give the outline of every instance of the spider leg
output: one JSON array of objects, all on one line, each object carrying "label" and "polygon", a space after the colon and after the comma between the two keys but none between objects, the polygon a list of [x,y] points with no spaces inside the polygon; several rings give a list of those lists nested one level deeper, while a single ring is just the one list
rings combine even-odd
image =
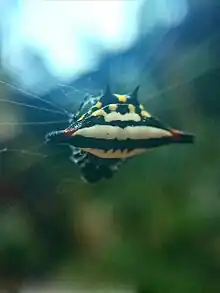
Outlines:
[{"label": "spider leg", "polygon": [[82,177],[81,175],[82,180],[90,183],[94,183],[99,181],[104,178],[108,179],[112,178],[117,171],[118,171],[125,160],[118,159],[116,160],[104,160],[96,157],[76,147],[69,145],[70,149],[72,150],[72,155],[71,153],[70,159],[74,164],[78,166],[82,173]]}]

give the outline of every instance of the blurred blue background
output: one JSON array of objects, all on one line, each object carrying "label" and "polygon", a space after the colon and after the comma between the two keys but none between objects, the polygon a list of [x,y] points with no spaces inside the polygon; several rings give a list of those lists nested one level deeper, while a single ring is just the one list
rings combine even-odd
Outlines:
[{"label": "blurred blue background", "polygon": [[[60,292],[71,291],[106,292],[110,289],[114,292],[156,293],[177,292],[219,292],[220,254],[220,186],[219,182],[220,168],[219,150],[220,140],[218,135],[220,106],[219,97],[220,89],[219,82],[220,6],[217,0],[188,0],[66,1],[36,1],[2,0],[0,4],[0,50],[1,54],[0,101],[0,290],[8,292],[44,292],[56,289]],[[69,117],[66,112],[75,112],[86,94],[101,94],[108,82],[116,93],[129,93],[140,83],[140,100],[152,114],[174,127],[195,133],[197,138],[195,146],[165,147],[136,158],[122,167],[114,179],[90,186],[81,182],[79,171],[68,160],[69,150],[59,147],[47,150],[47,158],[41,146],[46,132],[67,127]]]}]

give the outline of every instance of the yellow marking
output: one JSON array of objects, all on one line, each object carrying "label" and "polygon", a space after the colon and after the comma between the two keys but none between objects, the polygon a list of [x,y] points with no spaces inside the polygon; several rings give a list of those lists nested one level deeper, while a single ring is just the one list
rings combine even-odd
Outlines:
[{"label": "yellow marking", "polygon": [[110,150],[106,152],[106,151],[99,149],[86,148],[82,148],[82,150],[83,150],[96,156],[96,157],[108,159],[119,158],[117,159],[123,158],[127,158],[132,157],[143,153],[147,150],[145,149],[135,149],[130,151],[126,150]]},{"label": "yellow marking", "polygon": [[106,122],[117,121],[117,120],[120,121],[141,121],[141,117],[138,114],[134,113],[129,113],[123,114],[116,112],[112,112],[110,113],[105,116],[105,120]]},{"label": "yellow marking", "polygon": [[130,113],[135,113],[136,108],[133,104],[129,104],[128,107],[130,111]]},{"label": "yellow marking", "polygon": [[139,107],[142,111],[143,110],[145,109],[143,105],[141,104],[140,103]]},{"label": "yellow marking", "polygon": [[124,95],[117,95],[118,101],[124,103],[127,101],[127,97]]},{"label": "yellow marking", "polygon": [[141,113],[142,118],[143,117],[149,118],[152,116],[146,111],[142,110]]},{"label": "yellow marking", "polygon": [[97,105],[96,103],[95,107],[100,108],[102,107],[102,103],[101,102],[97,102]]},{"label": "yellow marking", "polygon": [[106,116],[107,113],[102,109],[101,109],[94,111],[92,114],[92,116]]},{"label": "yellow marking", "polygon": [[78,120],[79,121],[83,120],[86,115],[86,113],[82,115]]},{"label": "yellow marking", "polygon": [[116,111],[118,106],[117,104],[109,104],[109,110],[112,111]]}]

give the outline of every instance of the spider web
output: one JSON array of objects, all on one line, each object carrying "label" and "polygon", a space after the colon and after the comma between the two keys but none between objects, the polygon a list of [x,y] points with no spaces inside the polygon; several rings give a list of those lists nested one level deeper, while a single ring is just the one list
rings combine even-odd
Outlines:
[{"label": "spider web", "polygon": [[[20,115],[23,119],[14,118],[12,114],[12,121],[8,120],[9,115],[0,115],[0,147],[1,153],[9,152],[20,152],[23,154],[37,153],[35,146],[33,152],[22,148],[15,148],[7,146],[9,141],[13,140],[13,136],[9,139],[1,139],[2,132],[10,132],[14,126],[15,132],[15,138],[18,133],[25,135],[24,134],[30,135],[30,130],[42,128],[43,138],[47,131],[53,130],[53,127],[60,127],[68,124],[72,119],[74,114],[85,96],[90,95],[96,96],[102,94],[103,90],[97,84],[90,75],[84,79],[83,85],[68,84],[58,83],[55,90],[56,94],[53,91],[45,95],[46,98],[27,91],[15,85],[0,79],[0,86],[1,92],[6,93],[0,96],[1,111],[4,112],[5,107],[10,110],[15,107],[18,109],[26,108],[25,115]],[[201,73],[192,74],[185,80],[169,85],[164,88],[153,87],[148,93],[143,103],[153,100],[155,105],[160,109],[161,97],[166,98],[167,94],[177,91],[181,87],[189,86],[205,72],[199,72]],[[148,76],[158,64],[151,64],[150,62],[155,52],[155,48],[160,46],[166,35],[162,35],[157,41],[155,45],[148,54],[147,61],[143,64],[138,77],[140,85],[144,84],[146,76],[145,71],[148,63]],[[220,36],[215,34],[208,39],[203,44],[199,44],[197,49],[209,45],[209,43]],[[174,46],[179,37],[177,35],[170,44],[171,49]],[[172,107],[162,107],[165,112],[170,109],[175,110],[174,106]],[[220,64],[216,64],[209,69],[218,68]],[[33,116],[38,119],[31,121],[29,116]],[[188,106],[190,107],[195,101],[191,100]],[[121,54],[118,59],[119,64],[123,55]],[[42,121],[39,117],[45,117]],[[37,115],[33,115],[34,112],[38,113]],[[20,112],[16,109],[15,113]],[[113,82],[110,79],[110,84]]]}]

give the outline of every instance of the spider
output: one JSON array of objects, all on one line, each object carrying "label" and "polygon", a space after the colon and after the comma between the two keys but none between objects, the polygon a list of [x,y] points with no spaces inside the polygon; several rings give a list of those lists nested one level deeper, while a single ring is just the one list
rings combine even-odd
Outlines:
[{"label": "spider", "polygon": [[82,175],[82,179],[90,183],[98,181],[103,178],[111,178],[124,162],[131,158],[144,153],[149,149],[169,144],[194,143],[194,135],[183,132],[166,126],[156,118],[146,111],[145,107],[138,102],[138,95],[139,85],[130,95],[123,95],[112,93],[108,85],[105,91],[102,95],[96,97],[92,96],[87,96],[83,101],[77,113],[72,118],[68,127],[62,130],[49,132],[45,137],[45,144],[66,144],[70,147],[72,154],[69,159],[80,168]]}]

